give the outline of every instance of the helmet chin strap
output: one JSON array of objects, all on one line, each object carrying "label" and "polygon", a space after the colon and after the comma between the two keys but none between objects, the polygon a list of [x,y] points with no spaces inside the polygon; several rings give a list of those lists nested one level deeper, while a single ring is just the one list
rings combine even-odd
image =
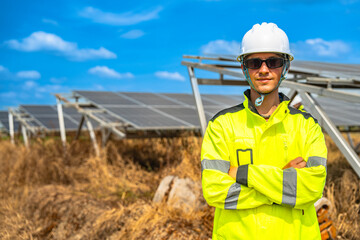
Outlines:
[{"label": "helmet chin strap", "polygon": [[[261,93],[258,91],[257,91],[252,82],[247,68],[243,64],[244,73],[247,81],[252,89],[257,92],[260,96],[255,101],[255,106],[261,106],[264,100],[265,96],[266,96],[276,90],[280,86],[281,82],[285,79],[289,69],[290,62],[286,56],[286,58],[285,65],[284,65],[280,79],[277,85],[273,90],[268,93]],[[244,60],[242,59],[240,60],[242,60],[241,62]]]}]

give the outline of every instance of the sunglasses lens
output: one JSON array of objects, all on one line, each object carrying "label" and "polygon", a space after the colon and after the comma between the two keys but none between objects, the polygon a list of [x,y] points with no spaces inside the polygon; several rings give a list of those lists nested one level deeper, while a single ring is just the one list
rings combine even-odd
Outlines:
[{"label": "sunglasses lens", "polygon": [[270,58],[266,60],[266,65],[267,63],[268,68],[278,68],[282,66],[283,66],[283,59],[281,58]]},{"label": "sunglasses lens", "polygon": [[257,58],[255,58],[251,59],[245,60],[244,64],[247,68],[252,69],[256,69],[260,68],[262,63],[261,59]]},{"label": "sunglasses lens", "polygon": [[276,58],[272,57],[265,60],[263,60],[259,58],[253,58],[245,60],[244,63],[245,67],[251,69],[259,69],[261,66],[263,62],[266,62],[267,67],[271,69],[278,68],[284,65],[284,59],[282,58]]}]

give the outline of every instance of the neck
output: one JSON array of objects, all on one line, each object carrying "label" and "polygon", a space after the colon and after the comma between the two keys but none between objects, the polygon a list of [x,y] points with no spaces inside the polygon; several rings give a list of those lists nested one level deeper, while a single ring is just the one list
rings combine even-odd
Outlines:
[{"label": "neck", "polygon": [[275,90],[269,94],[265,96],[263,103],[259,106],[255,106],[255,100],[260,96],[256,91],[251,88],[250,96],[251,98],[251,102],[253,103],[257,110],[259,114],[265,116],[269,116],[275,111],[277,107],[280,103],[280,101],[278,93],[278,89]]}]

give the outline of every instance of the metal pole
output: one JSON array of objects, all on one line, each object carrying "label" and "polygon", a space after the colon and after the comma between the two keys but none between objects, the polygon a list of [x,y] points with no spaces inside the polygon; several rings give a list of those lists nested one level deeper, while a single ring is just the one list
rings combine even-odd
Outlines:
[{"label": "metal pole", "polygon": [[331,120],[327,115],[321,108],[317,102],[311,97],[309,93],[300,90],[300,94],[304,102],[309,108],[311,113],[318,119],[321,126],[323,127],[333,140],[339,149],[343,154],[358,176],[360,177],[360,160],[358,156],[352,148],[347,142],[336,127]]},{"label": "metal pole", "polygon": [[191,83],[193,92],[193,95],[195,99],[196,106],[198,113],[200,123],[201,131],[202,135],[204,136],[206,129],[207,124],[206,122],[206,118],[202,102],[201,97],[198,86],[197,79],[195,76],[193,67],[188,67],[188,71],[190,78]]},{"label": "metal pole", "polygon": [[9,109],[8,113],[9,123],[9,130],[11,142],[13,144],[15,144],[14,137],[14,128],[13,115],[11,111]]},{"label": "metal pole", "polygon": [[26,127],[23,125],[21,125],[21,128],[23,137],[24,143],[26,147],[29,147],[27,133]]},{"label": "metal pole", "polygon": [[57,98],[57,106],[58,116],[60,131],[61,138],[64,148],[66,147],[66,136],[64,120],[63,112],[62,107],[61,101]]},{"label": "metal pole", "polygon": [[85,120],[87,124],[87,127],[90,135],[91,141],[92,139],[93,146],[95,150],[96,156],[99,156],[100,155],[99,148],[96,141],[96,135],[95,135],[91,121],[89,120],[87,116],[85,116]]},{"label": "metal pole", "polygon": [[79,137],[80,136],[82,127],[85,119],[84,115],[82,115],[78,128],[75,138],[76,141]]}]

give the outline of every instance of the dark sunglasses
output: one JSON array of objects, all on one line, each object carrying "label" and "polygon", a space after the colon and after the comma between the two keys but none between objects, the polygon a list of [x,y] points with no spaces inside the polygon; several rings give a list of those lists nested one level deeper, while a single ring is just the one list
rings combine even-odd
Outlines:
[{"label": "dark sunglasses", "polygon": [[246,68],[253,69],[259,69],[262,65],[264,61],[269,69],[273,69],[281,67],[284,65],[285,59],[282,58],[272,57],[264,60],[263,60],[259,58],[252,58],[244,60],[244,63],[243,63]]}]

